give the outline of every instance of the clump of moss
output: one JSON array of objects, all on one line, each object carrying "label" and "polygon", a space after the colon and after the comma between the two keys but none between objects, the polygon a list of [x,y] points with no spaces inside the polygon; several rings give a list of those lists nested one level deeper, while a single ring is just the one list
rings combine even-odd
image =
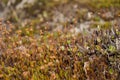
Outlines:
[{"label": "clump of moss", "polygon": [[[88,39],[89,37],[83,35],[79,35],[75,36],[70,35],[68,27],[66,30],[55,32],[51,32],[46,28],[43,27],[39,29],[35,28],[33,25],[29,25],[26,27],[19,28],[15,27],[13,27],[5,22],[0,25],[1,31],[0,36],[1,34],[0,45],[1,49],[0,56],[0,67],[1,71],[0,72],[0,79],[18,79],[22,80],[31,79],[43,79],[47,80],[52,79],[56,80],[57,79],[62,79],[73,80],[73,79],[77,80],[79,79],[84,80],[88,78],[93,79],[107,79],[111,80],[116,79],[118,72],[117,73],[118,70],[117,65],[113,64],[114,63],[118,64],[119,60],[118,58],[119,54],[118,48],[116,48],[116,39],[120,37],[119,33],[119,27],[109,28],[105,29],[101,29],[101,28],[97,30],[92,34],[92,38]],[[5,27],[9,26],[9,29],[5,28]],[[88,63],[87,66],[84,64]]]}]

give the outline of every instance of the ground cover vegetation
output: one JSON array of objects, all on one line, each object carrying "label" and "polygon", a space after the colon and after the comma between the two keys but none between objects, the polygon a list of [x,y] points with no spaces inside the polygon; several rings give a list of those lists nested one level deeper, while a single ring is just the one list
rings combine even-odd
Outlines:
[{"label": "ground cover vegetation", "polygon": [[72,0],[74,1],[68,0],[28,0],[1,0],[0,7],[0,18],[1,16],[0,23],[0,80],[120,80],[120,10],[119,12],[120,6],[120,0]]}]

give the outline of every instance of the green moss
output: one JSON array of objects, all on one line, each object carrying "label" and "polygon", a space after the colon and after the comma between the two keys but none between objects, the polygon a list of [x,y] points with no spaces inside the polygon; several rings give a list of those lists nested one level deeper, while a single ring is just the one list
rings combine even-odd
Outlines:
[{"label": "green moss", "polygon": [[109,47],[109,51],[114,52],[116,50],[115,46],[110,45]]},{"label": "green moss", "polygon": [[100,17],[96,17],[92,19],[95,21],[100,21]]}]

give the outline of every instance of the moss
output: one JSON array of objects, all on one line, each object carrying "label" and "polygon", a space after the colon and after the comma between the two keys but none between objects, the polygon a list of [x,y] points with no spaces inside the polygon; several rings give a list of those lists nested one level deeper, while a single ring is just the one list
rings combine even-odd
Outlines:
[{"label": "moss", "polygon": [[[23,80],[27,80],[31,79],[36,80],[68,80],[85,80],[90,77],[95,80],[100,79],[111,80],[115,80],[118,69],[117,68],[119,67],[113,64],[117,64],[118,61],[119,63],[119,52],[116,48],[116,34],[118,38],[120,34],[119,27],[112,25],[111,27],[111,22],[106,21],[102,23],[98,22],[100,21],[100,17],[96,17],[93,19],[96,23],[91,25],[90,29],[92,28],[98,29],[94,31],[95,32],[90,34],[92,37],[83,34],[75,35],[77,36],[72,36],[73,34],[69,32],[70,28],[70,27],[69,23],[64,24],[62,25],[68,26],[57,32],[58,31],[53,31],[49,29],[42,25],[42,24],[46,18],[47,20],[49,15],[45,9],[47,9],[52,8],[49,6],[55,6],[55,4],[59,4],[59,1],[64,4],[64,0],[63,2],[59,0],[58,2],[52,3],[52,1],[42,0],[44,4],[44,9],[42,10],[40,18],[43,18],[43,21],[38,18],[35,18],[29,21],[32,21],[30,22],[24,26],[17,25],[19,26],[13,28],[15,29],[11,29],[11,32],[3,27],[7,26],[5,22],[0,24],[0,27],[2,27],[2,30],[0,30],[0,49],[1,47],[0,56],[0,79],[7,80],[18,80],[16,79]],[[113,2],[108,2],[105,4],[101,4],[105,2],[102,0],[97,0],[101,3],[96,6],[103,7],[107,7],[112,6],[111,3]],[[88,10],[84,10],[82,11],[78,11],[77,13],[77,17],[82,18],[87,11]],[[77,26],[73,19],[72,24],[73,25]],[[86,69],[85,67],[86,67],[85,63],[89,64]],[[19,47],[20,46],[24,46],[19,49],[15,49]],[[27,10],[30,11],[37,7],[36,6],[32,9]],[[91,0],[96,3],[98,2],[95,0]],[[39,28],[35,27],[39,24]],[[110,30],[113,29],[113,30],[115,34]],[[31,9],[31,6],[27,7]],[[84,2],[89,0],[85,0]],[[45,8],[48,7],[50,8]],[[3,32],[4,34],[1,33]]]},{"label": "moss", "polygon": [[100,17],[96,17],[92,19],[95,21],[100,21],[101,20]]}]

